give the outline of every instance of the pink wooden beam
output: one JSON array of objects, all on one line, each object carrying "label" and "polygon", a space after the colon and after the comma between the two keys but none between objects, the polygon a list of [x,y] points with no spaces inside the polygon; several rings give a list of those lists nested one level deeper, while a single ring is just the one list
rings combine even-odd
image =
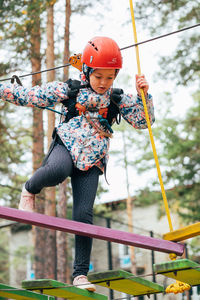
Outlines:
[{"label": "pink wooden beam", "polygon": [[33,213],[11,208],[5,207],[0,206],[0,218],[2,218],[19,222],[47,228],[66,232],[78,235],[86,236],[94,238],[127,245],[161,252],[170,253],[174,253],[178,255],[182,255],[184,250],[184,245],[177,243],[169,241],[136,234],[108,228],[92,225],[70,220],[41,214],[37,213]]}]

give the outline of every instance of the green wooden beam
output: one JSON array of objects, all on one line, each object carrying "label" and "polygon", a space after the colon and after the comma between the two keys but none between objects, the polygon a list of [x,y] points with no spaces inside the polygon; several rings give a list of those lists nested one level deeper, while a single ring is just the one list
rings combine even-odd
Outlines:
[{"label": "green wooden beam", "polygon": [[23,289],[19,289],[3,284],[0,283],[0,299],[9,299],[26,300],[30,299],[35,300],[55,300],[55,297],[50,296],[43,294],[37,293],[30,291],[25,290]]},{"label": "green wooden beam", "polygon": [[160,293],[164,292],[164,288],[162,286],[142,278],[135,276],[132,274],[128,272],[121,270],[111,270],[106,272],[94,273],[88,274],[88,279],[89,281],[98,285],[106,287],[115,290],[128,294],[135,296],[151,294]]},{"label": "green wooden beam", "polygon": [[67,299],[80,300],[89,300],[93,299],[102,300],[107,300],[107,296],[94,292],[90,292],[84,289],[78,288],[74,286],[71,286],[67,284],[50,279],[39,279],[37,280],[33,280],[23,281],[22,283],[22,287],[29,290],[39,291],[43,291],[44,294],[50,295]]},{"label": "green wooden beam", "polygon": [[199,285],[200,283],[200,264],[199,264],[187,259],[178,259],[180,260],[171,261],[159,264],[155,264],[154,266],[154,270],[157,274],[161,274],[167,277],[168,277],[187,283],[191,285]]}]

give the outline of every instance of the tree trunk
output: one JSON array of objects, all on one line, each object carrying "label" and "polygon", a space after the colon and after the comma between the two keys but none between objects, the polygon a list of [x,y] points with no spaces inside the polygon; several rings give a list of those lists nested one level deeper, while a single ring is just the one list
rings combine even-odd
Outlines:
[{"label": "tree trunk", "polygon": [[[50,229],[46,229],[46,236],[45,243],[46,241],[45,252],[45,270],[44,272],[45,278],[50,278],[55,279],[57,278],[56,263],[56,232]],[[47,24],[46,28],[47,36],[47,40],[46,61],[47,69],[55,67],[54,42],[54,5],[47,6]],[[50,187],[45,189],[45,199],[46,197],[45,206],[45,214],[52,216],[56,216],[56,191],[55,187]],[[48,127],[47,131],[48,149],[49,149],[52,139],[52,133],[55,126],[55,113],[48,110]],[[55,70],[47,72],[47,81],[50,82],[55,80]]]},{"label": "tree trunk", "polygon": [[[67,270],[67,259],[68,249],[67,234],[63,232],[57,232],[57,265],[58,275],[57,279],[60,281],[65,282],[70,282],[70,275],[68,271]],[[65,21],[64,44],[64,55],[63,62],[64,64],[68,63],[69,55],[69,26],[70,22],[71,10],[70,0],[66,0],[65,5]],[[67,210],[67,195],[66,190],[67,192],[68,179],[61,184],[59,186],[59,202],[57,212],[58,217],[62,218],[66,218]],[[64,80],[65,82],[68,78],[68,68],[64,68],[63,82]]]},{"label": "tree trunk", "polygon": [[[69,279],[69,272],[67,272],[67,233],[59,231],[58,230],[56,234],[57,240],[57,277],[58,281],[65,282],[67,282],[67,279]],[[64,182],[59,185],[59,204],[57,210],[57,215],[61,218],[66,218],[67,204],[67,200],[66,202],[67,196],[67,180],[64,181]]]},{"label": "tree trunk", "polygon": [[[70,32],[69,28],[70,24],[71,11],[71,7],[70,0],[66,0],[65,5],[65,22],[64,39],[64,53],[63,64],[67,64],[69,61],[69,38]],[[68,68],[69,67],[65,67],[64,70],[63,82],[67,80],[69,75]]]},{"label": "tree trunk", "polygon": [[[37,108],[33,108],[33,142],[32,151],[33,173],[40,167],[44,154],[43,139],[44,135],[43,128],[43,111]],[[40,41],[41,43],[40,28],[40,16],[39,12],[35,10],[34,20],[34,24],[33,28],[31,32],[31,58],[32,72],[35,72],[41,70]],[[39,227],[34,227],[33,231],[34,235],[35,251],[34,256],[35,254],[35,262],[34,266],[35,274],[36,278],[44,278],[44,258],[45,236],[45,230]],[[40,195],[36,197],[36,210],[40,213],[44,213],[44,194],[40,192]],[[32,76],[32,84],[33,86],[41,84],[41,74],[37,74]]]}]

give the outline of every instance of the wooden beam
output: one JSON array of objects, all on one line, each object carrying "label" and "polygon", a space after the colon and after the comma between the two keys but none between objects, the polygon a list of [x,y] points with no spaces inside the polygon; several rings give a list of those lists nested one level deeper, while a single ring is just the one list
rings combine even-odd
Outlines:
[{"label": "wooden beam", "polygon": [[154,264],[153,268],[154,270],[157,274],[161,274],[167,277],[172,278],[179,281],[187,283],[194,286],[195,285],[199,285],[200,283],[200,264],[197,263],[187,259],[180,259],[176,260],[163,263],[158,264]]},{"label": "wooden beam", "polygon": [[109,270],[109,271],[94,273],[89,273],[88,276],[88,280],[93,283],[101,286],[105,287],[125,293],[131,295],[135,296],[148,295],[158,293],[163,293],[164,291],[164,287],[158,284],[142,278],[141,277],[133,276],[133,274],[122,270]]},{"label": "wooden beam", "polygon": [[37,213],[33,213],[11,208],[5,207],[0,206],[0,218],[12,220],[23,223],[30,224],[41,227],[67,232],[78,235],[86,236],[94,238],[127,245],[167,253],[174,253],[178,255],[182,255],[184,251],[184,245],[146,236],[136,234],[102,227],[83,223],[65,219],[45,215]]},{"label": "wooden beam", "polygon": [[164,234],[163,237],[165,240],[174,241],[179,242],[177,241],[182,241],[196,236],[200,235],[200,222],[197,222],[197,223],[187,226],[183,228],[181,228],[177,230]]},{"label": "wooden beam", "polygon": [[108,298],[107,296],[94,292],[90,292],[85,289],[83,289],[73,286],[67,285],[67,284],[50,279],[37,279],[39,280],[34,280],[22,281],[22,287],[26,289],[38,292],[40,292],[44,293],[44,294],[66,299],[81,300],[89,300],[93,299],[98,300],[107,300]]},{"label": "wooden beam", "polygon": [[28,300],[32,299],[33,300],[55,300],[55,297],[43,294],[37,293],[23,289],[19,289],[3,284],[0,283],[0,299],[7,299]]}]

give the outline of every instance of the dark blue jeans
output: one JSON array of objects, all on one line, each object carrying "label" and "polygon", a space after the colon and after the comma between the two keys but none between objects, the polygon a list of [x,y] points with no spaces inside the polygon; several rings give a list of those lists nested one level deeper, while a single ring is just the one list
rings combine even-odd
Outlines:
[{"label": "dark blue jeans", "polygon": [[[25,187],[30,193],[35,194],[39,193],[44,187],[54,186],[61,183],[69,176],[71,177],[71,181],[73,194],[73,220],[85,223],[92,224],[93,222],[93,207],[99,180],[99,175],[103,173],[95,166],[86,171],[82,171],[74,167],[70,154],[64,145],[56,142],[47,159],[43,165],[35,172],[31,179],[26,182]],[[80,275],[87,275],[89,269],[90,257],[92,245],[92,239],[88,237],[75,235],[75,256],[73,277]]]}]

